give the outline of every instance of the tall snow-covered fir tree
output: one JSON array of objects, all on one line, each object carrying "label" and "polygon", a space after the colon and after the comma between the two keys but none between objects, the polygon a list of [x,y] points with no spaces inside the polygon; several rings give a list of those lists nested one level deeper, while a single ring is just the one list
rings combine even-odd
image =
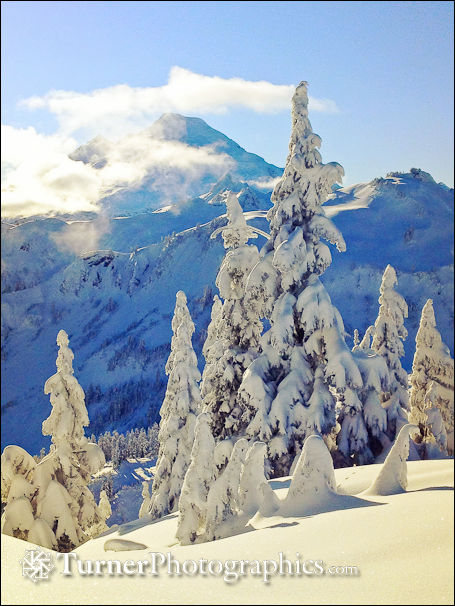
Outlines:
[{"label": "tall snow-covered fir tree", "polygon": [[245,409],[237,395],[245,370],[258,354],[262,325],[254,308],[246,303],[245,290],[246,280],[250,272],[259,260],[259,254],[256,247],[247,243],[249,239],[256,236],[255,230],[247,225],[241,206],[236,195],[231,192],[226,199],[228,221],[226,226],[216,231],[212,236],[222,233],[226,253],[217,276],[216,282],[223,303],[220,309],[219,300],[215,299],[211,322],[209,326],[207,342],[204,348],[206,359],[206,364],[203,372],[201,390],[204,411],[210,413],[212,431],[216,440],[220,440],[243,434],[248,421],[245,414]]},{"label": "tall snow-covered fir tree", "polygon": [[2,496],[7,504],[2,521],[2,532],[60,551],[69,551],[91,538],[95,537],[107,528],[105,520],[110,514],[104,503],[99,508],[87,486],[93,473],[97,472],[103,467],[105,460],[103,452],[97,445],[88,441],[84,434],[84,428],[89,422],[82,389],[73,374],[73,354],[70,348],[67,334],[62,329],[56,338],[59,349],[57,360],[57,372],[46,381],[44,392],[49,394],[52,406],[51,415],[43,422],[42,433],[52,437],[51,451],[36,464],[28,454],[17,446],[8,446],[1,457],[6,470],[2,477]]},{"label": "tall snow-covered fir tree", "polygon": [[[72,363],[75,356],[69,347],[69,339],[65,331],[60,330],[57,337],[59,349],[56,362],[57,372],[45,382],[44,393],[49,394],[52,407],[51,415],[42,424],[43,435],[51,435],[52,444],[49,454],[40,462],[45,470],[39,490],[45,494],[40,495],[37,510],[38,517],[45,519],[54,531],[60,549],[70,549],[100,533],[107,528],[102,512],[96,504],[93,495],[87,486],[91,479],[91,475],[101,470],[105,462],[104,454],[97,444],[89,442],[84,434],[84,428],[90,424],[85,403],[85,394],[74,375]],[[67,500],[72,516],[78,542],[66,532],[62,522],[64,518],[55,513],[57,499],[62,503]],[[53,478],[46,487],[49,477]],[[52,468],[51,476],[47,475]]]},{"label": "tall snow-covered fir tree", "polygon": [[[450,355],[449,349],[443,342],[440,334],[437,329],[432,299],[428,299],[422,311],[419,329],[416,336],[416,347],[410,379],[411,386],[410,399],[410,418],[412,422],[420,426],[422,435],[428,429],[428,416],[430,407],[436,407],[441,414],[448,437],[448,449],[453,453],[454,409],[454,362]],[[430,413],[431,418],[435,413]]]},{"label": "tall snow-covered fir tree", "polygon": [[273,207],[269,210],[270,237],[261,253],[261,259],[250,275],[247,286],[251,301],[260,316],[268,317],[271,326],[263,338],[263,352],[246,371],[239,393],[250,421],[245,431],[250,437],[267,443],[269,458],[276,476],[287,474],[294,458],[307,436],[313,434],[328,435],[335,424],[335,402],[333,388],[337,390],[343,407],[359,417],[358,423],[352,425],[352,431],[366,434],[357,392],[362,386],[361,375],[350,351],[345,344],[343,322],[319,278],[331,262],[331,252],[322,239],[335,244],[340,251],[346,250],[343,237],[320,207],[332,192],[332,186],[342,178],[344,169],[337,163],[323,164],[318,149],[322,141],[312,130],[308,117],[307,82],[302,82],[296,89],[292,102],[292,130],[285,170],[272,195]]},{"label": "tall snow-covered fir tree", "polygon": [[389,373],[389,385],[387,390],[381,393],[382,406],[386,409],[388,425],[387,432],[392,440],[398,433],[402,426],[407,423],[407,412],[409,408],[408,397],[408,377],[406,371],[402,368],[400,359],[404,354],[404,348],[403,343],[407,336],[407,331],[403,324],[408,315],[408,308],[405,300],[394,288],[397,283],[396,270],[389,264],[385,270],[382,278],[379,301],[380,305],[378,316],[374,325],[374,333],[371,348],[385,359]]},{"label": "tall snow-covered fir tree", "polygon": [[188,468],[194,437],[194,428],[197,415],[200,411],[201,401],[199,385],[200,375],[197,365],[197,359],[192,344],[192,336],[194,332],[194,324],[189,313],[185,294],[180,290],[176,296],[176,302],[172,325],[173,334],[170,353],[165,370],[169,378],[165,396],[160,411],[161,417],[159,435],[160,445],[152,491],[149,514],[153,517],[160,517],[176,510],[185,474]]}]

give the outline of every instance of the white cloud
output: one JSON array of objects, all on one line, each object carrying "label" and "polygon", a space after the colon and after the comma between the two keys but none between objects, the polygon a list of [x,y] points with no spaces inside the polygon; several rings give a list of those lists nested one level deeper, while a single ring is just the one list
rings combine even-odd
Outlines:
[{"label": "white cloud", "polygon": [[74,139],[57,134],[48,136],[37,133],[34,128],[20,129],[2,125],[2,214],[9,216],[37,214],[49,212],[70,212],[78,210],[94,210],[94,203],[98,198],[100,187],[99,177],[92,168],[81,163],[72,161],[67,155],[78,145]]},{"label": "white cloud", "polygon": [[60,250],[69,251],[77,255],[93,251],[98,250],[100,238],[110,229],[109,219],[103,216],[100,216],[92,221],[76,221],[68,223],[61,231],[51,234],[51,238],[53,239]]},{"label": "white cloud", "polygon": [[[107,133],[111,136],[120,136],[145,126],[161,112],[174,112],[186,114],[224,113],[231,109],[241,107],[260,113],[272,113],[282,111],[289,111],[291,98],[295,88],[294,85],[276,85],[266,81],[249,81],[239,78],[224,78],[201,75],[180,67],[174,67],[170,70],[168,83],[160,87],[132,87],[124,84],[84,93],[60,90],[52,91],[41,97],[37,96],[23,100],[22,104],[31,109],[45,109],[55,115],[59,123],[61,131],[69,135],[80,130],[88,135]],[[310,110],[333,113],[338,111],[335,102],[329,99],[317,99],[310,97]]]},{"label": "white cloud", "polygon": [[101,198],[125,188],[139,187],[146,177],[151,177],[150,188],[172,198],[189,196],[192,184],[208,172],[217,178],[222,176],[231,165],[233,160],[209,146],[201,148],[194,148],[178,141],[163,141],[151,138],[144,132],[122,138],[114,144],[105,139],[97,139],[93,150],[104,162],[101,169],[79,161],[72,160],[68,155],[76,149],[77,143],[73,138],[62,135],[41,135],[32,128],[19,129],[9,126],[1,126],[4,149],[2,156],[2,213],[6,216],[11,216],[97,210]]},{"label": "white cloud", "polygon": [[252,185],[257,188],[267,190],[273,190],[276,185],[281,179],[281,177],[276,177],[274,178],[264,178],[260,180],[252,180],[248,181],[248,184]]}]

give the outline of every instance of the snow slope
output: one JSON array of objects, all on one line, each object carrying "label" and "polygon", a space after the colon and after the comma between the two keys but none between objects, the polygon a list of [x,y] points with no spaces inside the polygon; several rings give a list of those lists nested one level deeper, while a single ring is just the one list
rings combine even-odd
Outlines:
[{"label": "snow slope", "polygon": [[[117,211],[58,218],[37,217],[18,221],[7,219],[2,225],[2,447],[13,442],[35,453],[48,442],[41,434],[41,424],[50,407],[42,391],[45,380],[54,372],[56,334],[65,328],[75,355],[75,374],[86,393],[90,421],[89,434],[116,428],[120,431],[156,422],[166,383],[164,368],[169,351],[171,317],[177,290],[185,291],[196,328],[193,343],[202,366],[201,350],[216,288],[214,282],[224,252],[221,237],[211,241],[210,234],[226,220],[217,218],[225,213],[224,198],[227,190],[241,191],[240,200],[245,211],[266,210],[270,207],[270,189],[257,187],[257,180],[266,182],[282,171],[249,153],[202,121],[173,115],[163,118],[160,127],[152,127],[152,138],[177,139],[186,146],[221,145],[236,167],[222,176],[212,175],[210,182],[199,181],[197,196],[184,202],[172,198],[159,201],[159,208],[148,205],[147,188],[124,191]],[[376,319],[381,276],[388,262],[397,269],[399,290],[409,305],[408,331],[403,366],[410,371],[421,309],[428,297],[433,299],[438,329],[449,347],[453,340],[453,191],[434,182],[424,171],[412,171],[337,190],[324,207],[342,232],[348,248],[344,254],[332,250],[333,262],[322,278],[334,304],[340,309],[349,335],[356,327],[362,332]],[[127,196],[143,196],[142,201],[127,208]],[[90,143],[80,159],[94,162]],[[267,229],[265,219],[254,219],[259,227]],[[261,247],[264,238],[254,241]],[[28,424],[20,423],[26,415]]]},{"label": "snow slope", "polygon": [[[62,561],[48,582],[35,583],[22,577],[19,561],[31,544],[6,536],[2,537],[3,572],[2,597],[3,604],[100,604],[163,604],[167,603],[204,604],[453,604],[453,460],[408,462],[408,492],[389,496],[350,496],[349,506],[304,517],[284,517],[272,520],[271,526],[212,542],[182,547],[175,542],[176,514],[152,523],[143,519],[126,525],[79,547],[76,552],[80,559],[134,561],[150,558],[149,552],[171,553],[181,563],[186,560],[277,560],[280,551],[288,560],[322,560],[326,568],[333,565],[358,566],[359,576],[271,576],[266,584],[260,576],[242,576],[236,582],[226,583],[221,576],[169,576],[164,568],[155,576],[92,577],[62,576]],[[357,495],[371,484],[380,469],[379,464],[335,470],[338,491],[348,495]],[[104,551],[107,540],[115,540],[119,548],[126,547],[125,541],[141,542],[147,549],[131,551]],[[282,498],[287,494],[289,477],[269,482],[276,494]]]}]

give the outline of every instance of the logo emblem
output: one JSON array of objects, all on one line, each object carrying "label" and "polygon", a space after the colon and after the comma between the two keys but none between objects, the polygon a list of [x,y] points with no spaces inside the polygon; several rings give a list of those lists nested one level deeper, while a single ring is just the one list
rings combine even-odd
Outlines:
[{"label": "logo emblem", "polygon": [[47,580],[55,567],[53,562],[53,558],[50,554],[40,550],[27,550],[23,559],[19,562],[22,566],[22,576],[27,577],[35,583],[42,580]]}]

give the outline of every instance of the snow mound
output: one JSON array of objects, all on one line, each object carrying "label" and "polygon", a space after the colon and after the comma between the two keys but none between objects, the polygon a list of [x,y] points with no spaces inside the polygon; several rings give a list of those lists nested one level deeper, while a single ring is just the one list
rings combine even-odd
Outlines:
[{"label": "snow mound", "polygon": [[332,458],[323,439],[319,436],[313,435],[305,440],[304,446],[300,455],[285,498],[280,500],[274,492],[273,498],[265,488],[263,493],[267,500],[256,514],[249,521],[249,525],[257,530],[266,528],[270,528],[283,523],[283,518],[286,519],[286,524],[291,524],[301,518],[326,512],[372,506],[378,504],[354,496],[343,494],[338,494]]},{"label": "snow mound", "polygon": [[411,436],[416,433],[420,433],[418,426],[410,424],[406,424],[401,429],[377,477],[371,486],[365,493],[371,495],[386,495],[395,494],[406,491],[407,485],[407,465],[406,461],[409,455],[410,441]]},{"label": "snow mound", "polygon": [[114,552],[122,551],[127,551],[144,550],[148,548],[147,546],[142,543],[138,543],[133,541],[122,539],[110,539],[104,543],[104,551],[116,551]]}]

